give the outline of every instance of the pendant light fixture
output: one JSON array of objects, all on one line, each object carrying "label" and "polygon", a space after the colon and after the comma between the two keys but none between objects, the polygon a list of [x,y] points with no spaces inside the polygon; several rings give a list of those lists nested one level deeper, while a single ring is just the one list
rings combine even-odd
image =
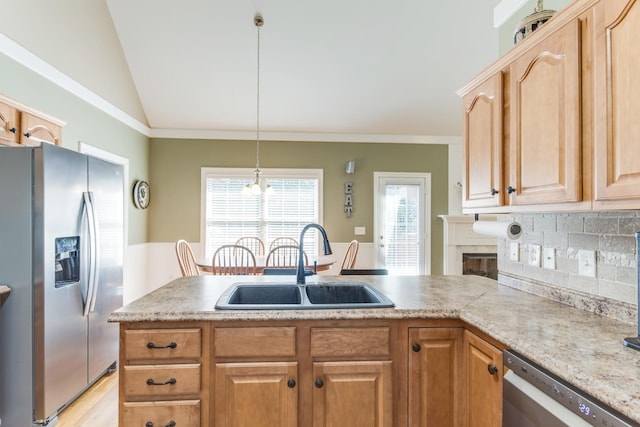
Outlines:
[{"label": "pendant light fixture", "polygon": [[254,24],[257,29],[257,100],[256,123],[256,160],[255,179],[243,188],[242,193],[246,195],[258,195],[263,193],[270,194],[274,191],[270,184],[267,181],[260,178],[261,172],[259,164],[260,132],[260,29],[263,25],[264,21],[261,15],[256,15],[254,18]]}]

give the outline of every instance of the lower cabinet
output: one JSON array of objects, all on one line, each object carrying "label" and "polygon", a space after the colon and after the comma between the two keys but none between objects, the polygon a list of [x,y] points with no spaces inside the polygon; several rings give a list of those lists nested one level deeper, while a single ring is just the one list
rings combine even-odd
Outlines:
[{"label": "lower cabinet", "polygon": [[215,367],[215,426],[288,427],[294,427],[298,425],[298,367],[296,362],[266,362],[262,363],[217,363]]},{"label": "lower cabinet", "polygon": [[460,321],[354,320],[278,322],[215,322],[162,324],[125,323],[121,327],[119,426],[260,427],[397,427],[498,426],[502,421],[502,350],[466,329]]},{"label": "lower cabinet", "polygon": [[466,425],[470,427],[492,427],[502,425],[502,393],[504,372],[502,351],[470,331],[466,330],[464,334],[463,374],[466,382],[465,391],[465,398],[467,410]]},{"label": "lower cabinet", "polygon": [[392,361],[351,361],[349,362],[317,362],[313,364],[314,389],[313,394],[313,427],[331,426],[374,427],[393,426],[393,414]]},{"label": "lower cabinet", "polygon": [[450,328],[409,328],[409,352],[408,401],[409,405],[408,424],[413,427],[457,427],[463,425],[462,416],[463,407],[462,394],[462,363],[463,337],[464,328],[459,327]]}]

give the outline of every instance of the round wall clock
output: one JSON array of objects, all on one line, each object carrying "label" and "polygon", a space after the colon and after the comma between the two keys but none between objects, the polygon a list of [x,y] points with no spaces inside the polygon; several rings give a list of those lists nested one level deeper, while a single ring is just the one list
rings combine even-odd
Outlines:
[{"label": "round wall clock", "polygon": [[149,191],[150,191],[149,185],[146,181],[140,180],[134,184],[133,191],[133,201],[135,206],[140,209],[145,209],[149,206],[150,195]]}]

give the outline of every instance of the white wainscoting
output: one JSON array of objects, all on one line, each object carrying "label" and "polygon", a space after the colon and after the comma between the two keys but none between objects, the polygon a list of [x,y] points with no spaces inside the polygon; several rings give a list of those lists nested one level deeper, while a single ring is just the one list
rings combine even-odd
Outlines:
[{"label": "white wainscoting", "polygon": [[[125,305],[177,278],[181,276],[175,253],[175,242],[162,242],[160,243],[150,243],[128,246],[125,259],[123,299]],[[373,243],[361,243],[355,265],[359,269],[375,268],[375,256]],[[317,274],[327,276],[338,275],[340,266],[349,242],[330,242],[336,262],[332,269]],[[203,253],[199,242],[190,242],[197,258],[201,258]]]}]

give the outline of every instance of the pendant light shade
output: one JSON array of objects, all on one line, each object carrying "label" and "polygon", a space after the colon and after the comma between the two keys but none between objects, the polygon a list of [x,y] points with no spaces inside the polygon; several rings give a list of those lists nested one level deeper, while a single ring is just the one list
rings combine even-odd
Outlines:
[{"label": "pendant light shade", "polygon": [[261,15],[256,15],[254,18],[254,24],[257,30],[257,82],[256,123],[256,160],[255,179],[244,187],[243,186],[242,194],[247,195],[259,195],[263,193],[270,194],[274,191],[270,184],[266,180],[260,179],[261,172],[259,164],[260,132],[260,29],[263,25],[264,21]]}]

